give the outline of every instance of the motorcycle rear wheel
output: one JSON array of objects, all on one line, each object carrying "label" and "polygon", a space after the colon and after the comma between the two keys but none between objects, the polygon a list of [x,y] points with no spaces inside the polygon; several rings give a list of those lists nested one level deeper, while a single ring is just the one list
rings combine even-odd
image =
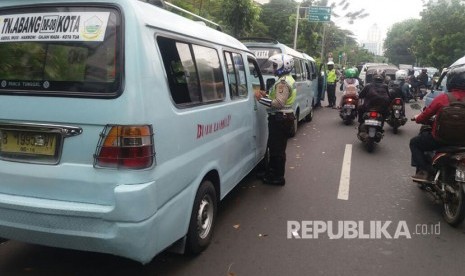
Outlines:
[{"label": "motorcycle rear wheel", "polygon": [[455,191],[453,193],[446,190],[446,197],[444,201],[443,210],[443,216],[446,222],[450,225],[454,227],[458,226],[465,218],[465,194],[462,187],[462,184],[455,181],[454,180],[454,184],[449,186]]},{"label": "motorcycle rear wheel", "polygon": [[369,153],[370,151],[370,153],[374,151],[375,143],[372,139],[368,138],[369,139],[365,142],[364,143],[366,148]]}]

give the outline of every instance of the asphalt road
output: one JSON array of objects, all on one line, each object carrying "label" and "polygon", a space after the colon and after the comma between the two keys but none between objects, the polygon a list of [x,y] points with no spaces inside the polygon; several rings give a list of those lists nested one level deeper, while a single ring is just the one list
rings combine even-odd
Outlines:
[{"label": "asphalt road", "polygon": [[[394,134],[389,126],[385,125],[385,136],[372,153],[366,151],[356,137],[356,125],[344,126],[335,109],[321,108],[316,110],[313,122],[301,124],[295,138],[289,139],[287,155],[286,187],[265,185],[251,173],[221,202],[213,242],[207,250],[197,257],[188,257],[167,252],[160,254],[150,263],[145,266],[127,259],[101,254],[51,248],[9,241],[0,245],[0,275],[223,275],[232,276],[243,275],[461,275],[464,269],[465,251],[464,224],[454,229],[443,221],[441,215],[441,205],[435,203],[409,179],[414,171],[410,165],[409,139],[417,134],[418,126],[411,122],[400,128],[398,134]],[[417,112],[407,107],[407,113],[409,117]]]}]

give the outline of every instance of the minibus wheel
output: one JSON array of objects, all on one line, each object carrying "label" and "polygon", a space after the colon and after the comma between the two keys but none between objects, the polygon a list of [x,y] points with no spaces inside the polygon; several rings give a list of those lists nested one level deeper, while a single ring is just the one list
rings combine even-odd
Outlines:
[{"label": "minibus wheel", "polygon": [[298,126],[299,118],[299,112],[297,111],[295,115],[295,119],[294,120],[291,128],[290,135],[288,136],[293,137],[296,135],[296,134]]},{"label": "minibus wheel", "polygon": [[217,198],[215,189],[213,183],[209,180],[204,180],[198,189],[194,202],[187,236],[186,247],[186,251],[192,254],[198,254],[208,247],[212,239],[213,231],[216,220],[217,206]]}]

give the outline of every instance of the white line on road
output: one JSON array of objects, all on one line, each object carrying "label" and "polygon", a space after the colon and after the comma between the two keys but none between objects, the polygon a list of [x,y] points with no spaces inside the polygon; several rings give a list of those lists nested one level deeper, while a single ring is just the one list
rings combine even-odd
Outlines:
[{"label": "white line on road", "polygon": [[350,176],[351,159],[352,149],[352,144],[346,144],[341,172],[339,187],[338,196],[337,198],[341,200],[348,200],[349,196]]}]

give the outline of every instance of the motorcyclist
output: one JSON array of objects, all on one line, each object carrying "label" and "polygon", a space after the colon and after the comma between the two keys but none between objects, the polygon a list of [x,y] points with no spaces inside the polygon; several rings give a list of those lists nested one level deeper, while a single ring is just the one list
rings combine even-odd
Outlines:
[{"label": "motorcyclist", "polygon": [[417,76],[418,84],[417,88],[418,90],[418,95],[420,95],[420,99],[423,99],[424,95],[425,96],[421,90],[420,91],[420,87],[427,88],[429,76],[427,74],[427,70],[428,69],[424,68],[420,71],[422,72]]},{"label": "motorcyclist", "polygon": [[359,82],[357,77],[358,75],[358,70],[355,68],[349,68],[344,71],[344,79],[342,85],[342,95],[340,103],[338,107],[339,108],[341,108],[344,102],[345,98],[349,96],[354,98],[358,101],[358,96]]},{"label": "motorcyclist", "polygon": [[[377,69],[372,78],[372,82],[365,86],[359,94],[359,98],[363,100],[363,104],[359,105],[358,110],[359,132],[362,137],[367,133],[362,134],[361,131],[363,131],[360,127],[364,120],[363,118],[363,114],[371,109],[376,109],[382,115],[384,119],[388,117],[389,112],[389,108],[390,100],[388,86],[384,83],[385,79],[385,71],[382,69]],[[384,120],[382,121],[384,124]]]},{"label": "motorcyclist", "polygon": [[427,69],[425,68],[424,67],[421,71],[421,73],[417,76],[418,82],[419,80],[419,85],[427,87],[428,81]]},{"label": "motorcyclist", "polygon": [[391,101],[395,99],[396,98],[401,98],[402,100],[402,107],[401,114],[405,116],[405,102],[406,102],[408,98],[407,93],[409,93],[409,86],[405,81],[406,75],[407,77],[407,72],[404,70],[398,70],[395,74],[395,80],[390,82],[388,86],[389,90],[389,94]]},{"label": "motorcyclist", "polygon": [[[411,179],[417,182],[428,182],[431,175],[432,168],[425,156],[425,152],[435,150],[444,145],[437,140],[436,141],[435,125],[434,121],[432,131],[422,131],[415,137],[410,140],[411,161],[411,165],[417,168],[417,172]],[[447,78],[446,87],[450,94],[458,100],[465,101],[465,67],[458,67],[450,70],[447,74]],[[420,124],[430,124],[430,120],[433,116],[437,115],[443,106],[449,106],[448,94],[444,93],[435,98],[427,108],[420,114],[414,117],[416,122]],[[460,132],[464,130],[456,130]]]},{"label": "motorcyclist", "polygon": [[406,81],[407,77],[407,73],[406,71],[401,69],[395,72],[395,77],[394,86],[395,86],[399,87],[400,91],[402,94],[400,97],[405,101],[403,102],[408,102],[409,97],[410,93],[409,88],[410,88],[408,83]]}]

